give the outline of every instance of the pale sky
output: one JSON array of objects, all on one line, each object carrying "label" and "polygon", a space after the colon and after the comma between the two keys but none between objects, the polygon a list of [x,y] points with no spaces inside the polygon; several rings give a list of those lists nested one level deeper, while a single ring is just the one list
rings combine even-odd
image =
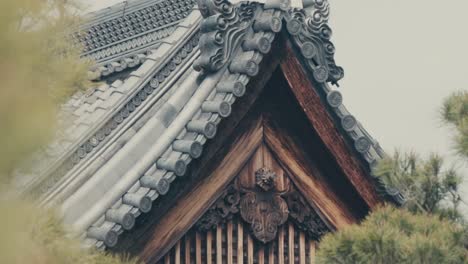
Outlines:
[{"label": "pale sky", "polygon": [[[331,18],[330,23],[334,33],[332,40],[336,47],[336,63],[345,68],[345,78],[340,82],[341,90],[344,95],[344,103],[388,153],[392,153],[394,149],[413,150],[422,154],[437,152],[447,156],[452,156],[450,134],[451,129],[444,126],[440,120],[438,112],[444,98],[454,91],[468,89],[468,0],[329,0],[331,7]],[[118,0],[103,0],[99,1],[83,0],[93,11],[122,1]],[[467,163],[458,166],[468,176]],[[468,178],[465,186],[465,200],[468,200]],[[451,157],[450,163],[458,159]]]}]

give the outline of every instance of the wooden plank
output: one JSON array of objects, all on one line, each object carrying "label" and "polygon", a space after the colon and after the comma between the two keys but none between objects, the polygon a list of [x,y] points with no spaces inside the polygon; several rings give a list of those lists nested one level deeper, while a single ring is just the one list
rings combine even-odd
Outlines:
[{"label": "wooden plank", "polygon": [[196,253],[196,264],[202,264],[202,250],[201,246],[202,242],[201,239],[201,235],[197,230],[195,238],[196,242],[195,251],[196,249],[195,255]]},{"label": "wooden plank", "polygon": [[184,242],[185,240],[185,264],[190,264],[191,262],[191,238],[189,234],[188,233],[185,237]]},{"label": "wooden plank", "polygon": [[[256,185],[255,180],[255,172],[263,167],[263,149],[260,145],[252,156],[251,158],[238,175],[236,180],[241,187],[246,189],[250,189],[255,188]],[[263,123],[260,116],[257,122]]]},{"label": "wooden plank", "polygon": [[180,264],[181,262],[181,244],[179,240],[176,244],[175,249],[175,264]]},{"label": "wooden plank", "polygon": [[206,258],[207,264],[212,264],[212,244],[213,236],[211,231],[208,231],[206,237]]},{"label": "wooden plank", "polygon": [[295,245],[294,238],[294,226],[290,222],[288,225],[288,254],[289,264],[294,264],[295,257],[294,246]]},{"label": "wooden plank", "polygon": [[[281,166],[271,152],[271,150],[266,144],[262,144],[263,154],[263,161],[264,165],[263,166],[270,169],[276,173],[277,177],[276,181],[277,185],[277,190],[280,192],[284,192],[289,190],[289,187],[290,181],[286,175],[285,175],[284,171]],[[261,119],[264,120],[264,118]]]},{"label": "wooden plank", "polygon": [[274,251],[275,247],[273,246],[275,245],[272,241],[270,244],[269,242],[268,249],[268,264],[274,264],[275,262],[275,256]]},{"label": "wooden plank", "polygon": [[284,236],[285,238],[284,226],[282,226],[279,228],[278,237],[278,264],[284,264]]},{"label": "wooden plank", "polygon": [[[264,89],[265,85],[270,79],[273,73],[278,67],[282,54],[278,52],[282,49],[283,41],[275,41],[272,45],[272,49],[268,56],[265,55],[259,67],[261,69],[258,75],[252,78],[246,88],[248,91],[242,98],[242,100],[237,100],[233,106],[232,114],[221,122],[218,127],[218,132],[215,138],[210,140],[204,147],[203,154],[200,158],[190,164],[188,175],[183,182],[177,181],[174,182],[169,193],[158,198],[158,208],[150,212],[139,217],[146,224],[138,225],[131,232],[127,232],[119,237],[120,243],[115,247],[115,252],[130,253],[141,258],[150,264],[155,262],[159,259],[153,260],[157,257],[160,257],[160,252],[167,252],[166,245],[159,246],[162,250],[152,251],[153,256],[149,256],[149,251],[145,252],[145,249],[154,247],[147,244],[158,243],[161,242],[154,242],[155,236],[154,232],[157,225],[166,217],[167,213],[173,209],[180,199],[192,191],[194,185],[198,183],[211,174],[214,169],[220,164],[225,156],[232,148],[232,144],[237,142],[239,135],[244,133],[246,125],[246,120],[247,113],[257,106],[252,107],[260,94]],[[277,39],[283,38],[278,34]],[[147,261],[151,258],[151,262]]]},{"label": "wooden plank", "polygon": [[264,248],[266,248],[262,245],[260,245],[258,251],[258,264],[264,264],[265,262],[265,255]]},{"label": "wooden plank", "polygon": [[284,51],[286,55],[281,64],[281,68],[297,100],[302,107],[308,119],[328,149],[336,159],[337,163],[354,186],[367,203],[371,209],[382,203],[367,172],[363,169],[362,164],[356,156],[356,153],[347,145],[345,140],[339,131],[327,109],[323,103],[314,85],[306,73],[292,48],[292,45],[289,40]]},{"label": "wooden plank", "polygon": [[348,207],[345,202],[341,200],[335,192],[331,191],[323,179],[325,178],[318,169],[312,166],[312,162],[308,159],[306,154],[290,135],[276,126],[270,119],[266,120],[264,117],[264,139],[269,148],[272,150],[272,154],[280,164],[294,184],[304,196],[311,206],[317,206],[317,212],[323,214],[324,218],[330,223],[332,228],[341,228],[357,222],[357,220]]},{"label": "wooden plank", "polygon": [[233,264],[233,225],[232,221],[229,221],[227,224],[227,246],[226,244],[227,250],[227,264]]},{"label": "wooden plank", "polygon": [[237,254],[238,260],[237,258],[238,264],[243,264],[244,260],[244,253],[243,242],[244,244],[243,235],[243,226],[241,221],[239,221],[238,225],[237,240],[238,238],[237,247]]},{"label": "wooden plank", "polygon": [[309,244],[309,260],[310,260],[309,264],[315,264],[316,247],[316,242],[311,240]]},{"label": "wooden plank", "polygon": [[222,231],[223,231],[221,225],[218,225],[216,229],[216,263],[218,264],[222,264],[223,250]]},{"label": "wooden plank", "polygon": [[192,190],[187,195],[180,199],[174,208],[169,212],[166,215],[154,229],[150,242],[144,248],[141,257],[146,263],[156,263],[190,228],[216,200],[253,154],[262,141],[263,133],[261,123],[257,122],[252,122],[253,126],[249,129],[232,144],[228,153],[223,159],[216,169],[207,177],[194,186]]},{"label": "wooden plank", "polygon": [[305,235],[303,231],[300,231],[299,238],[299,263],[302,264],[306,264],[306,246]]},{"label": "wooden plank", "polygon": [[249,264],[253,264],[254,262],[254,243],[251,235],[249,234],[248,233],[247,244],[247,263]]}]

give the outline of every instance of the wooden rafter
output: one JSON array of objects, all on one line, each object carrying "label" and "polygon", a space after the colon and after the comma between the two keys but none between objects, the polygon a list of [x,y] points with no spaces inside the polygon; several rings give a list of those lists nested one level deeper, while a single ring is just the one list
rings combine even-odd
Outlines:
[{"label": "wooden rafter", "polygon": [[154,263],[166,254],[166,253],[191,227],[216,200],[220,196],[222,192],[238,173],[243,166],[250,158],[262,141],[263,132],[261,122],[257,122],[254,126],[247,130],[235,143],[216,169],[207,177],[202,181],[195,185],[191,191],[186,196],[179,200],[175,207],[166,214],[153,231],[150,241],[144,248],[140,256],[146,263]]},{"label": "wooden rafter", "polygon": [[[241,175],[253,175],[256,170],[265,166],[270,167],[282,175],[286,172],[288,178],[293,182],[308,201],[335,230],[359,221],[346,206],[344,201],[316,176],[318,169],[305,164],[303,159],[298,156],[305,153],[291,152],[294,142],[290,142],[290,138],[277,128],[273,128],[270,121],[260,113],[242,135],[230,144],[228,153],[214,171],[203,180],[195,185],[187,195],[180,199],[177,203],[153,229],[150,241],[144,248],[140,256],[146,263],[154,263],[163,257],[203,215],[214,203],[237,175],[247,181],[252,177],[242,177]],[[279,189],[287,189],[289,183],[284,181],[279,183]],[[248,185],[253,183],[245,182],[240,184]],[[250,166],[244,166],[249,161]]]},{"label": "wooden rafter", "polygon": [[291,45],[288,41],[284,51],[286,55],[280,66],[291,89],[311,124],[314,128],[327,148],[335,158],[337,163],[354,186],[366,202],[370,208],[374,208],[382,202],[378,195],[373,184],[366,173],[356,155],[346,143],[344,139],[322,101],[313,82],[297,57]]},{"label": "wooden rafter", "polygon": [[[342,136],[309,78],[307,72],[295,56],[293,49],[281,39],[275,43],[275,50],[286,50],[285,57],[268,56],[267,60],[275,63],[265,65],[266,72],[249,87],[251,92],[236,105],[232,117],[221,124],[220,135],[214,144],[207,146],[209,150],[191,170],[192,178],[172,200],[162,208],[161,216],[152,221],[152,227],[139,235],[144,237],[133,250],[147,263],[154,263],[162,258],[206,212],[238,174],[243,166],[259,148],[272,154],[263,156],[262,164],[270,162],[270,166],[280,166],[307,201],[333,229],[340,229],[347,225],[357,222],[365,216],[369,209],[379,204],[381,200],[376,193],[365,168]],[[215,243],[217,234],[215,230],[208,233],[206,243]],[[280,70],[273,71],[280,60]],[[284,232],[284,227],[280,227],[278,233]],[[295,118],[299,122],[290,122]],[[293,126],[288,128],[288,122]]]}]

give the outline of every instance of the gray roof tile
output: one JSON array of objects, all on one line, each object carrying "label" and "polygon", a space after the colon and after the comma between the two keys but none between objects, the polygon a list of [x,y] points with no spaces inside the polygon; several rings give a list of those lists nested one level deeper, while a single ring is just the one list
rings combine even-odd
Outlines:
[{"label": "gray roof tile", "polygon": [[[188,13],[175,24],[170,34],[155,47],[139,50],[149,40],[132,38],[127,45],[133,57],[128,57],[116,44],[111,47],[118,56],[100,65],[107,75],[117,70],[143,63],[125,78],[114,82],[111,86],[106,84],[83,96],[74,96],[65,106],[76,118],[69,127],[64,129],[63,137],[53,143],[47,151],[51,159],[42,170],[45,178],[71,160],[72,165],[61,178],[48,180],[32,187],[46,190],[43,203],[61,203],[65,221],[86,235],[86,243],[92,244],[101,249],[115,244],[119,234],[133,226],[132,219],[149,210],[152,202],[169,191],[171,183],[184,174],[189,163],[203,152],[203,145],[216,135],[217,123],[231,114],[231,105],[246,92],[245,88],[251,77],[258,73],[258,66],[269,49],[282,19],[286,20],[289,30],[295,39],[300,48],[311,42],[326,46],[331,44],[327,38],[307,35],[299,29],[295,29],[295,17],[301,16],[305,19],[309,19],[303,10],[289,10],[279,2],[269,2],[269,11],[256,4],[242,4],[242,11],[237,10],[232,14],[220,14],[230,18],[228,27],[240,27],[235,36],[223,31],[223,39],[236,44],[229,49],[218,43],[219,39],[206,37],[214,30],[223,30],[214,25],[214,29],[206,29],[201,36],[200,46],[196,45],[200,36],[197,32],[201,18],[198,10]],[[350,114],[343,105],[341,95],[325,82],[336,83],[342,76],[342,70],[334,64],[333,56],[312,53],[302,49],[305,59],[316,59],[320,65],[309,65],[327,98],[327,102],[359,153],[371,165],[385,154],[380,147]],[[96,14],[84,28],[89,29],[119,18],[120,5]],[[155,5],[160,5],[163,1],[137,1],[128,6],[130,13]],[[314,8],[323,15],[328,14],[328,2],[323,0],[324,4],[308,4],[308,11]],[[389,189],[380,183],[379,188],[388,193]],[[194,62],[196,70],[204,71],[198,74],[191,66]],[[326,19],[321,21],[321,26],[326,25]]]}]

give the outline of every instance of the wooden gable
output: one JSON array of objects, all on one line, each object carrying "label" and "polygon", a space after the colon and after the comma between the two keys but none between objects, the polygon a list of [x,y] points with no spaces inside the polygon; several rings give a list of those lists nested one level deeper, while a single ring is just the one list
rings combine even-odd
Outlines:
[{"label": "wooden gable", "polygon": [[[206,246],[210,232],[223,245],[213,241],[213,261],[239,262],[242,256],[260,262],[263,255],[277,254],[277,260],[302,261],[309,257],[312,243],[324,232],[342,228],[363,219],[368,212],[384,201],[399,203],[404,201],[399,192],[371,175],[371,168],[386,155],[377,142],[345,107],[342,96],[335,85],[343,78],[344,70],[335,63],[331,29],[328,25],[329,1],[295,1],[301,8],[282,0],[252,1],[204,0],[143,0],[116,6],[98,13],[82,28],[84,35],[74,35],[80,43],[89,39],[84,56],[97,59],[97,63],[89,69],[106,82],[88,93],[75,96],[64,105],[63,112],[67,124],[37,161],[37,167],[31,175],[24,175],[24,193],[35,193],[41,205],[59,207],[65,225],[82,237],[84,246],[135,255],[150,263],[168,259],[177,263],[176,254],[183,259],[195,257],[198,264],[208,261],[208,249],[197,251],[197,233]],[[229,190],[235,190],[239,198],[234,212],[212,226],[211,230],[198,228],[206,219],[219,218],[210,214]],[[110,32],[129,23],[129,18],[132,22],[124,36],[118,32],[115,39],[104,36],[105,47],[96,42],[100,31]],[[266,189],[256,182],[256,174],[270,175],[264,182],[275,185]],[[241,207],[243,197],[251,198],[253,206],[247,216]],[[262,215],[266,212],[283,217],[280,222]],[[226,247],[231,233],[237,244]],[[301,201],[291,205],[292,193]],[[233,251],[241,245],[248,253]],[[298,210],[307,214],[298,218]]]},{"label": "wooden gable", "polygon": [[[287,57],[271,56],[264,62],[263,71],[248,87],[249,94],[233,106],[233,115],[220,125],[217,138],[208,145],[204,155],[190,169],[191,175],[176,186],[178,192],[162,198],[160,204],[156,204],[153,212],[142,218],[135,231],[123,238],[123,243],[114,250],[129,252],[139,256],[148,263],[210,263],[209,258],[214,263],[247,263],[273,263],[264,260],[274,258],[276,263],[289,260],[299,264],[312,259],[315,242],[325,232],[336,230],[357,222],[365,217],[370,209],[381,202],[367,178],[365,170],[347,145],[334,124],[319,96],[313,88],[307,74],[286,42],[278,41],[274,49],[288,50]],[[236,190],[240,199],[248,193],[255,193],[261,197],[271,197],[264,205],[275,207],[277,203],[272,197],[283,200],[286,205],[286,221],[275,222],[274,239],[262,242],[262,238],[256,237],[252,219],[248,220],[242,217],[242,206],[236,205],[234,211],[221,218],[211,215],[230,190]],[[273,194],[263,195],[255,181],[255,173],[264,168],[274,173],[276,177]],[[254,225],[260,222],[273,228],[261,214],[256,216]],[[211,224],[212,229],[199,227],[212,218],[220,220]],[[292,196],[300,198],[301,204],[291,203]],[[311,212],[298,217],[298,213]],[[312,219],[310,223],[303,223],[308,219]]]},{"label": "wooden gable", "polygon": [[[235,178],[214,204],[201,218],[175,245],[158,263],[292,263],[313,263],[317,239],[331,229],[305,200],[280,164],[276,160],[264,140],[257,146],[253,154]],[[258,185],[266,184],[260,179],[267,174],[273,176],[272,189],[265,190]]]}]

